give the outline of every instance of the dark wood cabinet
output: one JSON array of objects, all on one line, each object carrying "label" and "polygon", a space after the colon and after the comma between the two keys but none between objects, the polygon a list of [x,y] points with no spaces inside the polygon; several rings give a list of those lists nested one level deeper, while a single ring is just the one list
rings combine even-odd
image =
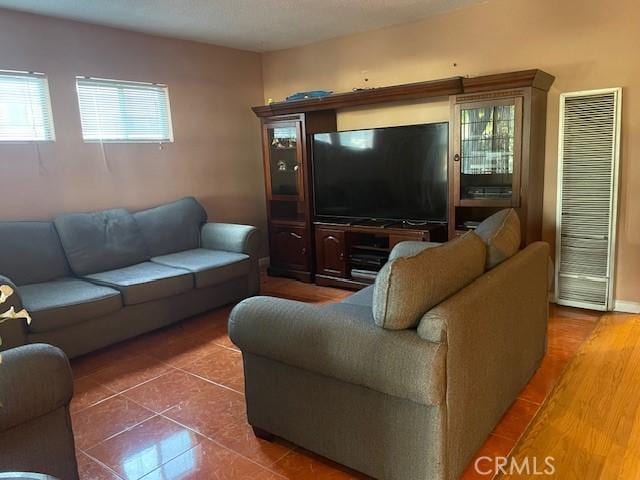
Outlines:
[{"label": "dark wood cabinet", "polygon": [[333,229],[317,228],[315,237],[316,257],[316,273],[318,274],[342,277],[347,277],[347,270],[345,236],[344,231]]},{"label": "dark wood cabinet", "polygon": [[308,253],[310,248],[307,230],[304,226],[287,226],[273,225],[271,231],[270,239],[271,253],[270,263],[272,268],[279,271],[287,271],[287,270],[304,272],[309,270],[309,263],[310,261]]},{"label": "dark wood cabinet", "polygon": [[460,235],[500,209],[511,207],[515,208],[521,220],[522,246],[541,239],[547,91],[554,78],[539,70],[529,83],[516,88],[498,89],[502,81],[488,81],[492,91],[486,91],[488,87],[476,79],[464,79],[473,81],[464,87],[466,93],[451,96],[449,180],[449,239]]},{"label": "dark wood cabinet", "polygon": [[311,193],[311,147],[309,135],[336,130],[336,117],[334,111],[318,111],[307,113],[274,116],[262,119],[263,153],[270,248],[270,259],[269,274],[292,277],[307,282],[313,281],[314,269],[314,246],[312,224],[313,199]]},{"label": "dark wood cabinet", "polygon": [[[252,107],[261,122],[270,247],[269,274],[291,277],[318,284],[359,288],[371,283],[370,274],[397,243],[407,240],[442,241],[456,237],[504,207],[515,207],[521,220],[523,246],[541,238],[547,94],[555,78],[541,70],[533,69],[475,77],[458,77],[334,94],[325,97],[279,102]],[[448,226],[405,227],[401,223],[383,228],[362,224],[314,222],[311,134],[337,131],[336,114],[341,109],[392,102],[444,97],[448,95],[450,105]]]}]

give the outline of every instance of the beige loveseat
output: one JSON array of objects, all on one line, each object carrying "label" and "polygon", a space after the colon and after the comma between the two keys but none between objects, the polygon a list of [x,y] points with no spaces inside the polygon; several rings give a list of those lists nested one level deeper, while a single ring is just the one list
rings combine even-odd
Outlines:
[{"label": "beige loveseat", "polygon": [[[545,352],[548,308],[547,297],[548,244],[537,241],[516,253],[520,240],[517,227],[507,225],[515,213],[507,210],[477,230],[486,244],[478,248],[479,237],[466,237],[441,246],[401,244],[392,253],[392,260],[377,278],[375,287],[367,287],[339,304],[317,305],[260,296],[243,301],[233,311],[230,320],[230,337],[241,348],[244,360],[248,420],[258,433],[269,432],[378,479],[429,480],[456,479],[537,368]],[[400,291],[386,288],[408,279],[402,269],[423,257],[432,259],[439,275],[452,286],[448,293],[434,284],[428,273],[422,283],[414,278],[404,288],[413,292],[403,299]],[[416,324],[398,330],[409,316],[407,310],[424,308],[429,302],[438,302],[419,316]],[[442,267],[447,258],[456,271]],[[386,295],[387,307],[381,308],[381,295]],[[466,270],[470,277],[463,279],[458,270]]]}]

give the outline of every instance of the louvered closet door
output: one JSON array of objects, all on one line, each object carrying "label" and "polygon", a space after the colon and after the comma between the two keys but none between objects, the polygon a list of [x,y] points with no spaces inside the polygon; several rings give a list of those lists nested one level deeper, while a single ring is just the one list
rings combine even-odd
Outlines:
[{"label": "louvered closet door", "polygon": [[612,289],[619,148],[621,89],[608,89],[595,91],[561,94],[560,118],[556,267],[556,299],[559,304],[602,310],[612,309]]}]

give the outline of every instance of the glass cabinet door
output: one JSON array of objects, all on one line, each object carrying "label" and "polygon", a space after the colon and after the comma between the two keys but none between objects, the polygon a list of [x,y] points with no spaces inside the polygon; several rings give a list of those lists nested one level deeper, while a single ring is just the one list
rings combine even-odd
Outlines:
[{"label": "glass cabinet door", "polygon": [[284,122],[264,125],[265,155],[268,160],[267,176],[268,186],[267,190],[270,200],[285,200],[302,201],[304,193],[303,183],[301,127],[300,122]]},{"label": "glass cabinet door", "polygon": [[519,201],[521,142],[522,98],[512,98],[489,102],[461,104],[456,106],[457,127],[456,136],[456,153],[454,157],[455,191],[456,206],[518,206]]}]

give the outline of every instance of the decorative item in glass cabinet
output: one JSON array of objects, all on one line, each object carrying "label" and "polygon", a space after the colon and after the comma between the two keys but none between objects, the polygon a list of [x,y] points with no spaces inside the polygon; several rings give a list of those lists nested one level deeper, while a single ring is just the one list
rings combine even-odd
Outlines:
[{"label": "decorative item in glass cabinet", "polygon": [[294,127],[279,127],[273,129],[273,138],[271,144],[271,146],[277,149],[292,149],[296,148],[297,143],[296,130]]}]

